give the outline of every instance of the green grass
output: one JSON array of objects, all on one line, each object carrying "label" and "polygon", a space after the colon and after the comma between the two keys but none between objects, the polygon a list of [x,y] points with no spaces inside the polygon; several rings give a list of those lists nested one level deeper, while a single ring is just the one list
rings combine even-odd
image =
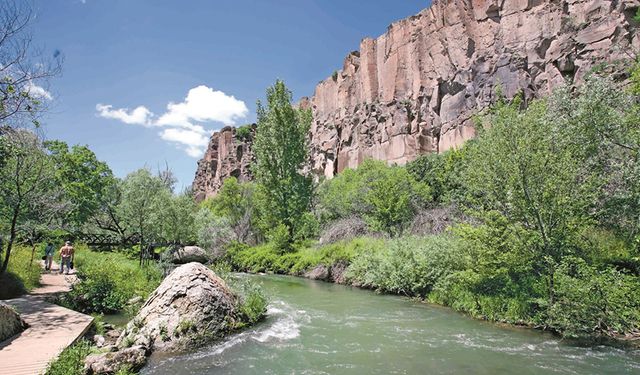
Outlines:
[{"label": "green grass", "polygon": [[384,240],[362,237],[318,247],[301,245],[294,246],[293,250],[289,252],[283,252],[273,244],[269,243],[253,247],[238,243],[231,245],[227,253],[227,259],[235,270],[250,272],[271,272],[281,274],[299,275],[319,265],[329,266],[342,261],[348,263],[356,256],[363,252],[375,251],[383,246]]},{"label": "green grass", "polygon": [[64,350],[57,359],[50,363],[46,371],[45,375],[80,375],[84,374],[83,369],[85,358],[96,350],[89,341],[83,339]]},{"label": "green grass", "polygon": [[[85,339],[82,339],[64,350],[57,359],[51,362],[46,370],[45,375],[81,375],[85,374],[84,369],[84,361],[87,356],[99,352],[98,348],[93,346],[91,342]],[[127,366],[122,366],[114,375],[133,375],[137,373],[133,371]]]},{"label": "green grass", "polygon": [[38,262],[42,256],[41,251],[37,247],[34,256],[33,264],[31,261],[31,248],[24,246],[15,246],[12,251],[7,271],[4,275],[0,276],[0,285],[3,285],[0,289],[0,299],[7,299],[16,297],[26,293],[32,290],[40,285],[40,275],[42,271]]}]

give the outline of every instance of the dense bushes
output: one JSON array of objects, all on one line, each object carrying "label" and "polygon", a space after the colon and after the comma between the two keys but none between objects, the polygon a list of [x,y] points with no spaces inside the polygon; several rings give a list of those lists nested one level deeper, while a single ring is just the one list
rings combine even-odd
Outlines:
[{"label": "dense bushes", "polygon": [[545,318],[545,322],[550,328],[564,333],[565,335],[575,337],[625,332],[631,332],[639,328],[640,316],[640,285],[635,277],[624,274],[612,268],[607,268],[600,270],[587,264],[582,258],[568,257],[562,261],[556,272],[556,289],[553,303],[549,306]]},{"label": "dense bushes", "polygon": [[378,231],[391,235],[400,235],[406,228],[418,209],[425,206],[431,199],[429,186],[415,180],[405,167],[387,166],[384,162],[368,160],[354,170],[346,170],[331,180],[326,181],[318,187],[318,208],[319,216],[326,222],[356,216],[364,219],[372,231]]},{"label": "dense bushes", "polygon": [[347,278],[351,283],[385,292],[421,297],[426,297],[438,282],[455,271],[463,269],[467,260],[462,251],[460,241],[452,236],[444,236],[416,237],[410,237],[391,240],[376,251],[368,251],[360,254],[354,258],[347,272]]},{"label": "dense bushes", "polygon": [[112,313],[123,309],[127,301],[136,296],[146,298],[160,283],[162,279],[162,272],[159,266],[154,265],[139,266],[138,262],[121,253],[106,253],[91,251],[85,246],[76,246],[75,262],[80,282],[74,285],[71,291],[63,297],[62,303],[75,310],[87,313]]}]

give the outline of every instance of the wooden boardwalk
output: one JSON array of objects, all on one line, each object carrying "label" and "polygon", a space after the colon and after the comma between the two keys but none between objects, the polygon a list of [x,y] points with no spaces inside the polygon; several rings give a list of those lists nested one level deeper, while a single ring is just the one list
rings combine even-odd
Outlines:
[{"label": "wooden boardwalk", "polygon": [[48,363],[58,356],[60,352],[77,340],[88,330],[93,320],[91,316],[83,314],[46,302],[45,296],[68,291],[75,279],[75,275],[59,275],[54,267],[55,273],[46,273],[42,275],[41,280],[42,286],[28,295],[19,298],[3,301],[15,307],[25,321],[29,324],[29,328],[20,334],[0,343],[0,375],[36,375],[45,373]]}]

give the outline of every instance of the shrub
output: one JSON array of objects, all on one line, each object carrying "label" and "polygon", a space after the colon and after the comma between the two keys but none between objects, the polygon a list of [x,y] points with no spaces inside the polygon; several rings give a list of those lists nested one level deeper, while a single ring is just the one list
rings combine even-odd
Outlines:
[{"label": "shrub", "polygon": [[239,308],[241,320],[245,323],[251,325],[256,323],[264,317],[267,310],[268,301],[262,289],[256,284],[247,280],[241,282],[241,286],[236,288],[241,297],[241,300]]},{"label": "shrub", "polygon": [[104,275],[97,275],[87,278],[78,283],[74,284],[70,292],[62,298],[67,306],[74,310],[86,313],[104,313],[108,314],[117,312],[123,308],[126,301],[126,297],[116,289],[115,282]]},{"label": "shrub", "polygon": [[364,218],[372,230],[385,232],[392,235],[401,234],[417,209],[427,204],[431,199],[428,186],[415,180],[404,167],[388,166],[383,162],[367,160],[355,170],[345,170],[333,179],[323,182],[318,189],[318,209],[320,216],[325,222],[354,216]]},{"label": "shrub", "polygon": [[549,327],[569,337],[578,337],[630,332],[640,328],[640,283],[637,277],[625,275],[611,268],[600,270],[588,265],[583,259],[572,257],[566,257],[556,271],[555,278],[556,286],[554,300],[547,310],[542,311],[543,318]]},{"label": "shrub", "polygon": [[363,252],[354,258],[347,271],[347,279],[353,283],[380,291],[413,296],[425,297],[431,291],[438,281],[458,270],[464,269],[465,258],[462,253],[460,242],[455,237],[442,235],[443,236],[413,237],[397,239],[388,241],[386,246],[376,251]]},{"label": "shrub", "polygon": [[384,241],[371,238],[357,238],[350,241],[345,241],[319,247],[312,247],[301,244],[294,246],[290,252],[282,253],[274,244],[269,243],[253,247],[236,242],[229,246],[226,259],[236,270],[254,272],[273,272],[281,274],[287,274],[298,275],[320,264],[330,266],[338,262],[344,262],[349,263],[354,257],[363,252],[375,250],[383,246]]},{"label": "shrub", "polygon": [[253,134],[252,133],[252,125],[250,124],[245,124],[247,125],[243,125],[236,128],[236,138],[244,142],[245,142],[251,139]]},{"label": "shrub", "polygon": [[75,262],[80,282],[74,285],[71,292],[62,298],[62,303],[70,307],[84,312],[105,313],[111,313],[122,309],[126,301],[135,296],[145,298],[160,284],[163,275],[160,267],[155,264],[140,266],[136,260],[131,260],[122,254],[90,251],[86,246],[80,245],[76,247]]}]

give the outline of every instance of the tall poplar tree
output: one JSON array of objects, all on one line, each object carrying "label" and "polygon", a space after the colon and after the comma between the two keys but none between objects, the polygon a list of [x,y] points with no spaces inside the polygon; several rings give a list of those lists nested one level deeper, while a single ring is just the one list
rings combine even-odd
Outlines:
[{"label": "tall poplar tree", "polygon": [[256,160],[254,167],[255,176],[258,187],[257,202],[260,213],[260,223],[263,231],[267,233],[275,228],[285,226],[290,242],[300,225],[302,216],[310,207],[312,184],[311,176],[305,170],[308,154],[308,133],[312,119],[310,110],[294,108],[291,103],[292,95],[283,82],[279,80],[272,87],[267,88],[267,100],[266,107],[259,102],[257,106],[258,124],[254,144]]}]

